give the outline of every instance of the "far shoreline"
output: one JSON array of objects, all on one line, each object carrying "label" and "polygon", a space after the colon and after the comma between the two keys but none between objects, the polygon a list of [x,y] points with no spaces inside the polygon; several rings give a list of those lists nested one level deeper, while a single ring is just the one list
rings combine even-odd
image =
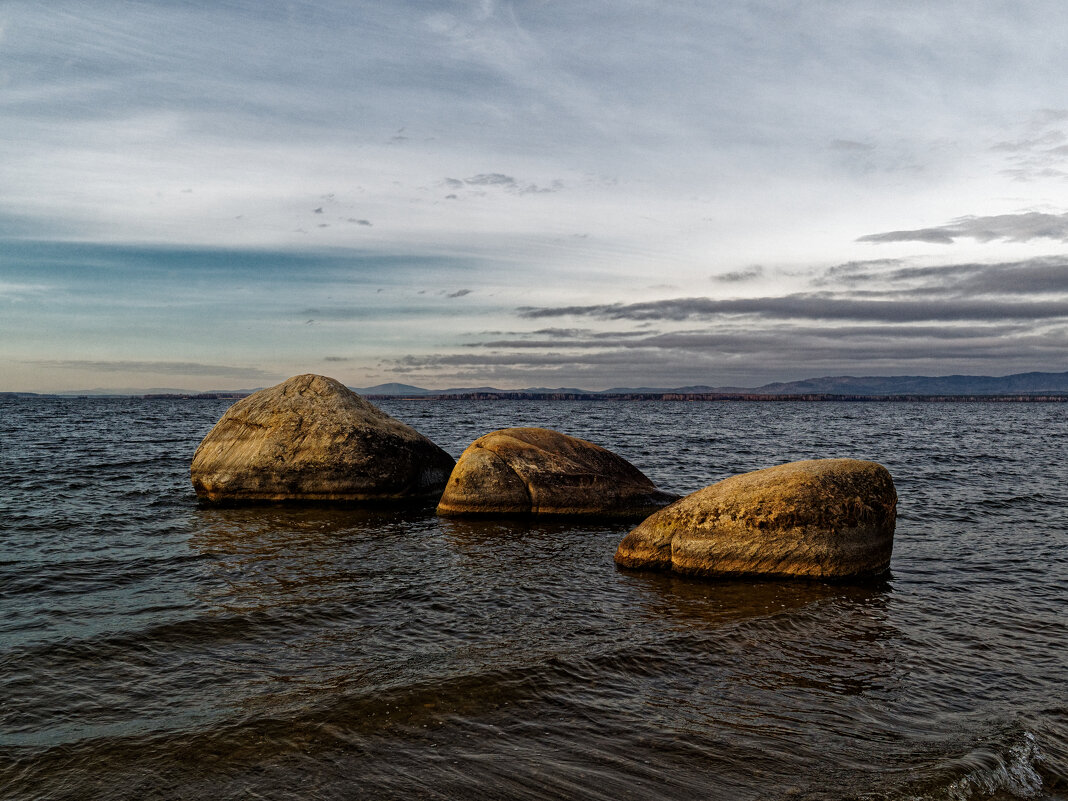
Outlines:
[{"label": "far shoreline", "polygon": [[431,401],[454,400],[485,401],[513,400],[562,401],[649,401],[672,402],[1068,402],[1068,394],[960,395],[875,395],[807,393],[803,394],[713,393],[628,393],[612,394],[590,393],[556,393],[488,392],[478,393],[415,395],[366,395],[367,400],[410,400]]}]

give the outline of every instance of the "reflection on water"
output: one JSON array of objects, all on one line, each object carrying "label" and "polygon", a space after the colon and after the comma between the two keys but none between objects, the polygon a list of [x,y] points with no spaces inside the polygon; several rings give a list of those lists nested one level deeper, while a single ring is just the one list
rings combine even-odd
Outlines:
[{"label": "reflection on water", "polygon": [[[352,586],[390,578],[380,572],[384,562],[377,558],[376,550],[393,547],[409,554],[424,547],[421,541],[428,517],[424,510],[354,509],[320,509],[296,507],[259,507],[251,509],[199,509],[196,514],[196,525],[189,538],[189,546],[212,560],[217,581],[205,583],[203,600],[210,605],[231,609],[250,609],[349,601]],[[400,569],[405,560],[391,560],[390,569]]]},{"label": "reflection on water", "polygon": [[741,580],[729,579],[698,581],[668,572],[641,572],[620,569],[628,579],[644,591],[650,618],[661,619],[679,618],[680,625],[688,626],[697,621],[716,625],[750,617],[765,617],[832,600],[864,606],[869,612],[876,604],[885,608],[886,599],[893,587],[888,580],[865,581],[856,583],[782,580]]}]

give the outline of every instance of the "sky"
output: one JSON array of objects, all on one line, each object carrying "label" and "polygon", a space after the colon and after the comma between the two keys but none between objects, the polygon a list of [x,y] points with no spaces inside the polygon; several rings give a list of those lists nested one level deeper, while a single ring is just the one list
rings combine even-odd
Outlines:
[{"label": "sky", "polygon": [[741,386],[827,375],[989,375],[1068,370],[1068,7],[1062,2],[812,0],[709,3],[634,0],[210,2],[8,1],[0,5],[0,391],[254,388],[309,371],[359,387],[397,381],[430,388]]}]

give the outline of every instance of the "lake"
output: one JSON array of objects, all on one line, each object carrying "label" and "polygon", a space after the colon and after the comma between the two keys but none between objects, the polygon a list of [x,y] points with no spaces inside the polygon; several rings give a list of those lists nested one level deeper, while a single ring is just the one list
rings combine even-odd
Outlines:
[{"label": "lake", "polygon": [[603,445],[630,460],[663,489],[686,494],[730,475],[799,459],[847,456],[880,461],[894,477],[901,503],[890,574],[876,582],[713,581],[620,570],[611,559],[630,523],[442,519],[429,507],[372,510],[198,507],[187,473],[194,448],[232,401],[223,400],[0,398],[0,798],[139,799],[953,799],[1068,799],[1068,453],[1063,403],[844,403],[448,401],[382,401],[379,405],[457,456],[472,439],[500,427],[531,425],[553,428]]}]

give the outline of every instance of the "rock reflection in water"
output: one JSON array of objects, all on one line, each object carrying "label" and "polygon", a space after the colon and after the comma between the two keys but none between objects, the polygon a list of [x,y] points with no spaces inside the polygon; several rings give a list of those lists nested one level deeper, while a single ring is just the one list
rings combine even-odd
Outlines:
[{"label": "rock reflection in water", "polygon": [[[803,687],[852,696],[896,684],[896,642],[902,636],[890,620],[888,606],[893,586],[888,580],[848,583],[788,580],[702,580],[665,574],[627,573],[628,577],[639,590],[644,612],[650,621],[663,621],[680,632],[696,636],[713,636],[716,643],[729,651],[737,681],[772,691]],[[722,629],[722,638],[713,633]]]},{"label": "rock reflection in water", "polygon": [[710,579],[687,577],[665,572],[619,570],[639,590],[649,618],[670,620],[681,626],[688,627],[696,623],[719,625],[749,618],[766,617],[801,609],[813,605],[832,602],[853,607],[870,616],[880,608],[884,619],[887,599],[892,591],[892,583],[885,579],[851,582],[832,582],[798,579]]},{"label": "rock reflection in water", "polygon": [[490,559],[506,571],[515,562],[530,565],[541,563],[545,568],[572,569],[575,564],[595,562],[600,570],[602,564],[611,567],[609,544],[627,524],[592,521],[578,521],[561,518],[540,518],[528,516],[494,518],[441,518],[437,523],[452,548],[463,558]]},{"label": "rock reflection in water", "polygon": [[372,557],[377,549],[394,547],[407,549],[420,548],[421,521],[428,517],[423,507],[405,511],[379,507],[344,509],[292,507],[255,507],[240,509],[199,509],[196,529],[189,538],[190,547],[214,558],[215,572],[220,582],[205,586],[210,595],[203,599],[230,610],[270,609],[281,605],[320,604],[332,601],[348,604],[353,583],[384,576],[380,564]]}]

